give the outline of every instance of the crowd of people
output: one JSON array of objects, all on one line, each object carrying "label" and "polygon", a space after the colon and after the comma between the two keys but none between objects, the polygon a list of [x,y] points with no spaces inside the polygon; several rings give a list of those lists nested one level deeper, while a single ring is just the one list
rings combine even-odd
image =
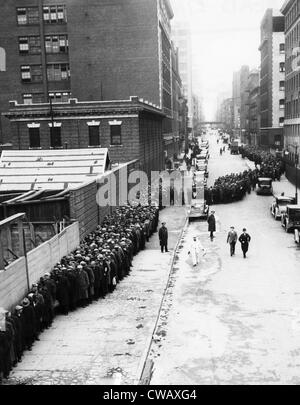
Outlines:
[{"label": "crowd of people", "polygon": [[238,201],[243,199],[248,192],[249,195],[253,189],[254,191],[260,177],[270,178],[274,181],[276,180],[280,181],[281,177],[285,170],[284,162],[280,158],[273,155],[269,152],[265,151],[253,146],[244,146],[239,148],[242,158],[246,158],[255,163],[255,169],[253,170],[249,169],[237,174],[233,173],[221,177],[216,180],[213,187],[207,188],[205,190],[205,199],[208,205],[228,203]]},{"label": "crowd of people", "polygon": [[273,181],[277,180],[280,181],[281,177],[285,171],[285,165],[282,159],[273,155],[269,152],[262,150],[255,146],[251,146],[247,145],[247,146],[240,147],[240,152],[243,158],[247,158],[251,161],[254,162],[256,167],[259,171],[259,177],[267,177],[273,179]]},{"label": "crowd of people", "polygon": [[133,258],[139,251],[144,249],[151,235],[157,231],[159,216],[159,209],[151,206],[145,207],[140,206],[119,208],[111,215],[107,216],[101,225],[81,242],[78,248],[60,261],[50,273],[46,273],[37,283],[32,285],[31,290],[18,306],[12,311],[5,314],[5,330],[0,330],[0,380],[8,377],[11,370],[22,358],[23,352],[31,349],[34,341],[39,340],[40,333],[50,327],[56,314],[62,314],[66,315],[80,307],[85,307],[94,301],[104,299],[106,295],[113,292],[119,282],[130,273]]},{"label": "crowd of people", "polygon": [[258,177],[258,173],[256,171],[248,170],[242,173],[236,174],[233,173],[219,178],[215,181],[214,186],[209,188],[206,188],[204,193],[207,204],[210,205],[229,203],[241,200],[248,193],[250,194],[252,189],[256,187]]}]

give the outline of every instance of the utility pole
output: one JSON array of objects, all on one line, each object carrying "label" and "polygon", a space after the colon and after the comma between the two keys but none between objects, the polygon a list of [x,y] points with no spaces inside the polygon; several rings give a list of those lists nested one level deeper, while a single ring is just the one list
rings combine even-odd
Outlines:
[{"label": "utility pole", "polygon": [[54,115],[52,103],[52,99],[50,95],[49,94],[50,111],[51,120],[50,135],[50,139],[51,147],[53,142],[54,125]]}]

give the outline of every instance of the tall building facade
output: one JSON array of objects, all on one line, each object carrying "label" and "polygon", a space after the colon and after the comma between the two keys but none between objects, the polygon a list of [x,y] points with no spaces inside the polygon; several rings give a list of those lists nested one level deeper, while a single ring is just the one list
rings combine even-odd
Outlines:
[{"label": "tall building facade", "polygon": [[232,95],[233,101],[234,123],[234,136],[242,139],[242,141],[244,140],[246,131],[247,124],[247,120],[248,106],[247,108],[248,94],[247,89],[249,73],[250,71],[249,66],[243,65],[240,70],[234,73],[233,78],[233,88]]},{"label": "tall building facade", "polygon": [[187,100],[188,109],[189,127],[192,128],[193,122],[193,90],[192,67],[192,48],[191,35],[190,31],[188,27],[188,23],[182,22],[178,22],[172,26],[172,37],[176,46],[178,47],[179,57],[179,71],[182,82],[183,91],[183,95]]},{"label": "tall building facade", "polygon": [[[67,2],[32,0],[9,0],[1,2],[0,7],[1,16],[0,33],[0,46],[4,48],[6,53],[6,70],[0,73],[0,113],[8,109],[8,101],[12,99],[24,104],[44,102],[50,97],[55,101],[67,101],[71,93],[68,20],[67,13]],[[9,141],[9,131],[8,122],[1,116],[1,141]]]},{"label": "tall building facade", "polygon": [[261,146],[266,148],[282,150],[283,146],[283,131],[285,112],[285,51],[284,18],[280,11],[272,9],[267,9],[261,24],[261,44],[259,48],[261,55],[260,98],[261,96],[260,108],[261,124],[259,141]]},{"label": "tall building facade", "polygon": [[250,71],[248,79],[247,91],[248,93],[248,100],[247,105],[248,109],[247,124],[246,139],[248,144],[253,145],[258,145],[258,138],[260,127],[260,74],[258,69],[254,69]]},{"label": "tall building facade", "polygon": [[285,2],[281,10],[285,19],[285,35],[286,53],[285,86],[286,109],[284,127],[284,136],[285,150],[289,153],[289,157],[292,163],[295,163],[296,155],[294,146],[298,145],[300,149],[300,103],[299,99],[300,85],[299,49],[300,39],[300,1],[294,0],[290,0]]},{"label": "tall building facade", "polygon": [[232,98],[228,98],[224,100],[223,101],[220,106],[219,113],[217,117],[217,121],[219,121],[223,123],[225,131],[229,134],[232,135],[232,131],[234,124],[233,104],[233,100]]},{"label": "tall building facade", "polygon": [[[175,87],[172,82],[173,72],[172,61],[171,24],[173,13],[169,0],[97,0],[9,0],[1,3],[0,47],[5,48],[7,55],[7,70],[0,73],[0,111],[7,111],[9,99],[26,104],[52,101],[60,103],[73,97],[81,101],[95,101],[126,100],[135,95],[160,108],[166,117],[163,123],[163,131],[166,138],[172,137],[175,144],[177,135],[172,132],[176,126],[173,121],[177,119],[173,93]],[[9,141],[9,128],[2,121],[2,139]]]},{"label": "tall building facade", "polygon": [[240,132],[240,124],[241,126],[240,119],[240,110],[241,106],[240,89],[240,72],[238,71],[239,72],[234,72],[233,77],[233,87],[232,91],[233,109],[233,128],[236,135]]}]

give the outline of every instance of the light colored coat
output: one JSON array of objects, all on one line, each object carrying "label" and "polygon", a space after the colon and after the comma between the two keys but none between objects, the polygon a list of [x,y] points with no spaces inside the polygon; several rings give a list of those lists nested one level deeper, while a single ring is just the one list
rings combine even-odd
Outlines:
[{"label": "light colored coat", "polygon": [[193,241],[191,245],[190,253],[192,258],[193,266],[196,266],[199,262],[201,254],[202,252],[202,256],[204,254],[205,250],[204,248],[199,241]]}]

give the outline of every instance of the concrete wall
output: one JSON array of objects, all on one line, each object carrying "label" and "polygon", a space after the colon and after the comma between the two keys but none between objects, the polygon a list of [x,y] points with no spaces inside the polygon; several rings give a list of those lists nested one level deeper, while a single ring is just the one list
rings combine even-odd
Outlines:
[{"label": "concrete wall", "polygon": [[[77,222],[66,228],[58,235],[29,252],[27,257],[28,263],[29,281],[30,285],[35,282],[47,272],[51,271],[55,264],[64,256],[75,249],[79,244],[79,224]],[[27,280],[26,273],[25,258],[22,257],[7,267],[5,271],[0,271],[0,307],[10,309],[19,302],[27,294]]]},{"label": "concrete wall", "polygon": [[116,188],[114,191],[114,184],[110,179],[110,188],[109,188],[111,195],[116,190],[116,204],[112,201],[105,207],[99,206],[97,202],[97,192],[101,184],[100,179],[92,181],[75,189],[70,192],[70,213],[71,219],[75,219],[79,222],[80,236],[80,240],[95,230],[97,226],[101,224],[105,216],[112,213],[116,206],[123,205],[120,200],[120,184],[124,184],[124,181],[128,181],[123,176],[120,180],[121,169],[125,170],[126,167],[129,176],[130,171],[138,168],[139,162],[136,160],[120,166],[105,175],[108,179],[115,175],[116,183]]}]

